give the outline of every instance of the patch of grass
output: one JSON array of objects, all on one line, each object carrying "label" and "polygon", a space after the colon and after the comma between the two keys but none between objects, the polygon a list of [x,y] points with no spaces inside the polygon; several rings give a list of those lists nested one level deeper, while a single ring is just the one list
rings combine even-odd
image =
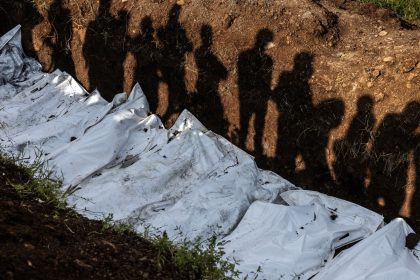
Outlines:
[{"label": "patch of grass", "polygon": [[65,198],[67,194],[59,191],[62,184],[61,180],[56,180],[52,178],[52,172],[48,171],[40,159],[30,164],[25,162],[22,157],[18,157],[14,158],[0,154],[0,166],[11,166],[14,171],[12,178],[6,178],[6,182],[12,186],[16,190],[18,194],[24,197],[30,197],[34,198],[40,202],[50,204],[59,209],[63,209],[66,207]]},{"label": "patch of grass", "polygon": [[[155,251],[155,263],[158,270],[164,270],[166,264],[174,265],[180,275],[176,275],[181,279],[220,280],[229,280],[238,279],[240,272],[236,268],[238,262],[235,260],[227,260],[223,257],[225,254],[222,241],[218,241],[216,233],[213,237],[206,239],[198,238],[192,241],[185,239],[176,243],[169,238],[166,232],[161,232],[156,229],[151,233],[150,227],[146,226],[144,231],[140,236],[150,242]],[[114,215],[108,214],[102,221],[102,230],[111,230],[120,234],[128,233],[137,234],[131,224],[112,220]],[[182,237],[181,230],[178,235]]]},{"label": "patch of grass", "polygon": [[388,8],[394,11],[400,16],[404,19],[409,21],[420,20],[420,1],[418,0],[359,0],[362,2],[369,3],[373,3],[380,7],[384,8]]},{"label": "patch of grass", "polygon": [[206,279],[210,280],[223,279],[237,279],[240,273],[236,268],[237,263],[234,259],[232,263],[222,257],[225,253],[223,249],[223,242],[217,240],[216,235],[208,239],[197,239],[193,241],[188,241],[186,240],[180,244],[175,245],[168,237],[165,231],[163,234],[160,234],[151,239],[153,245],[158,252],[156,260],[160,270],[168,260],[173,260],[183,278],[188,279]]}]

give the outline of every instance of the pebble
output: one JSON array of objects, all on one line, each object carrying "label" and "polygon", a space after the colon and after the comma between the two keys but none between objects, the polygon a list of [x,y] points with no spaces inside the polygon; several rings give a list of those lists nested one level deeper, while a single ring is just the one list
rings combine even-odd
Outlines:
[{"label": "pebble", "polygon": [[381,31],[379,34],[379,36],[381,36],[382,37],[387,35],[389,33],[385,31]]},{"label": "pebble", "polygon": [[380,92],[380,93],[374,95],[375,102],[379,102],[383,100],[385,96],[384,93]]},{"label": "pebble", "polygon": [[177,5],[181,6],[185,4],[185,0],[177,0],[176,3]]},{"label": "pebble", "polygon": [[386,57],[382,60],[385,62],[389,62],[393,61],[393,57],[389,56],[390,57]]},{"label": "pebble", "polygon": [[375,78],[379,77],[381,74],[380,70],[376,69],[372,72],[372,76]]}]

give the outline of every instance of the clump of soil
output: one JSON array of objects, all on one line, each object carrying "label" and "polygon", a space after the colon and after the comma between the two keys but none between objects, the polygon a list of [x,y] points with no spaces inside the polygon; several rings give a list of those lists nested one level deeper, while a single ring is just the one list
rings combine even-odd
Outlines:
[{"label": "clump of soil", "polygon": [[169,260],[161,271],[157,269],[156,260],[157,252],[149,242],[131,233],[118,233],[109,229],[104,229],[104,225],[100,222],[86,219],[68,210],[58,210],[51,205],[41,203],[30,196],[20,197],[11,185],[24,183],[31,179],[24,171],[11,163],[0,159],[0,279],[183,279]]},{"label": "clump of soil", "polygon": [[210,0],[157,0],[139,1],[42,0],[26,1],[3,0],[0,4],[0,12],[6,23],[0,26],[1,33],[18,23],[22,24],[24,45],[29,54],[39,59],[47,72],[59,68],[72,74],[89,90],[96,88],[108,99],[118,92],[129,91],[135,82],[140,82],[154,112],[158,113],[168,125],[172,124],[182,109],[186,108],[196,115],[207,127],[254,155],[259,166],[273,170],[296,184],[353,201],[384,214],[388,220],[399,215],[410,218],[416,227],[420,227],[420,204],[412,203],[420,199],[419,161],[420,105],[420,28],[401,20],[393,12],[354,0],[286,1],[258,0],[230,1]]}]

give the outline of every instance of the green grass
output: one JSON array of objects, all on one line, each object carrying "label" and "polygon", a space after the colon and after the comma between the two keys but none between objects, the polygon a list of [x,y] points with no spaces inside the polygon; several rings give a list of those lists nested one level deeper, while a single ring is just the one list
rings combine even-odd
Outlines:
[{"label": "green grass", "polygon": [[387,8],[388,8],[395,11],[400,17],[408,21],[411,21],[420,20],[420,0],[359,0],[362,2],[369,3],[373,3],[380,7]]}]

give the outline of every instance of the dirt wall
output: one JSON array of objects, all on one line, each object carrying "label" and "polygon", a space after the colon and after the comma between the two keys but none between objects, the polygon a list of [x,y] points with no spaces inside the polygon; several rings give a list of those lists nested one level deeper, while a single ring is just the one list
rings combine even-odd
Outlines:
[{"label": "dirt wall", "polygon": [[59,68],[73,75],[89,90],[96,88],[109,100],[116,92],[129,91],[135,82],[139,81],[153,108],[169,126],[184,107],[189,109],[208,127],[254,155],[260,166],[274,170],[294,183],[354,201],[380,212],[390,218],[400,215],[410,218],[415,224],[420,225],[420,208],[413,202],[420,199],[418,172],[420,165],[419,127],[420,117],[420,31],[418,27],[402,21],[392,12],[355,1],[316,1],[236,0],[220,1],[188,0],[168,1],[158,0],[136,1],[47,0],[21,1],[2,0],[0,4],[0,15],[6,24],[0,26],[2,34],[19,22],[23,27],[24,45],[29,54],[38,58],[47,72]]}]

